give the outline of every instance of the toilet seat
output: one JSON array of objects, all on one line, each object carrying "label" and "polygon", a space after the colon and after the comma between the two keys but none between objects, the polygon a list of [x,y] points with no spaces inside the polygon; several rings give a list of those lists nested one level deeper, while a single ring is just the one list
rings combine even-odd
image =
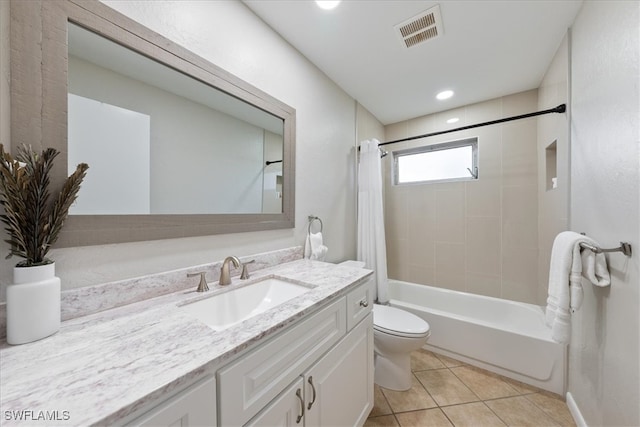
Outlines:
[{"label": "toilet seat", "polygon": [[421,318],[411,313],[389,306],[374,304],[373,310],[374,316],[374,330],[391,335],[409,338],[417,338],[428,337],[430,334],[430,328],[428,323]]}]

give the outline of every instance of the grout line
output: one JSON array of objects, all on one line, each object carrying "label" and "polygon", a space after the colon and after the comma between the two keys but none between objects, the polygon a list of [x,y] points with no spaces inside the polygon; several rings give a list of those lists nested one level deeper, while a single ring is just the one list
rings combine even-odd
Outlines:
[{"label": "grout line", "polygon": [[[482,401],[483,399],[468,385],[459,377],[456,375],[454,371],[450,368],[448,368],[452,375],[456,378],[470,391],[477,397],[479,401]],[[466,403],[470,403],[472,402],[468,402]]]},{"label": "grout line", "polygon": [[[388,415],[394,415],[394,411],[385,394],[382,387],[378,386],[383,397],[388,406],[391,411],[391,414],[385,414]],[[375,396],[375,393],[374,394]]]},{"label": "grout line", "polygon": [[[497,374],[492,373],[481,368],[477,368],[481,370],[480,372],[476,371],[472,367],[472,371],[484,375],[497,380],[501,382],[505,385],[512,390],[517,393],[516,395],[504,396],[497,397],[485,399],[480,400],[495,400],[505,398],[520,396],[522,395],[519,390],[518,390],[506,381],[504,381],[504,376]],[[469,385],[465,383],[463,379],[459,377],[456,373],[452,371],[453,374],[475,394],[480,398],[480,397]]]},{"label": "grout line", "polygon": [[483,402],[484,406],[488,408],[491,413],[492,413],[501,421],[507,426],[509,427],[509,423],[505,420],[500,417],[489,405],[488,406],[484,400]]},{"label": "grout line", "polygon": [[[419,379],[417,376],[416,376],[414,371],[412,371],[412,374],[417,381],[425,392],[426,392],[429,397],[438,408],[439,406],[437,402],[426,387]],[[428,408],[426,409],[430,409],[432,408]]]},{"label": "grout line", "polygon": [[450,419],[446,412],[442,410],[443,409],[439,407],[440,410],[445,417],[450,423],[452,426],[457,427],[451,418]]}]

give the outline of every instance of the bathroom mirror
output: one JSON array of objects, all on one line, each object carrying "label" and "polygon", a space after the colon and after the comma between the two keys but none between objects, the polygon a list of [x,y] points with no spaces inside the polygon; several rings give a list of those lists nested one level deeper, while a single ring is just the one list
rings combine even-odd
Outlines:
[{"label": "bathroom mirror", "polygon": [[283,136],[283,120],[234,97],[74,24],[68,23],[68,136],[67,145],[68,173],[72,173],[79,162],[91,164],[91,172],[85,179],[76,202],[70,211],[70,215],[141,214],[181,214],[282,213],[282,164],[270,162],[282,160]]},{"label": "bathroom mirror", "polygon": [[58,186],[78,162],[87,162],[90,168],[77,202],[72,208],[59,241],[59,246],[74,246],[294,227],[295,110],[245,82],[95,0],[46,0],[12,3],[12,82],[12,141],[30,143],[35,147],[53,147],[61,151],[54,169],[53,184]]}]

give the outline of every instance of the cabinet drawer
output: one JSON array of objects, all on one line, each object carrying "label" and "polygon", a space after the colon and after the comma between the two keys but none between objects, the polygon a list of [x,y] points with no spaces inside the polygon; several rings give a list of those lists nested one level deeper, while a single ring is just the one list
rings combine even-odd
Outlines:
[{"label": "cabinet drawer", "polygon": [[168,426],[215,426],[217,421],[216,418],[216,385],[215,378],[211,375],[209,375],[185,390],[158,405],[128,425],[131,426],[152,426],[156,427],[165,425]]},{"label": "cabinet drawer", "polygon": [[346,312],[345,301],[343,297],[277,337],[218,372],[220,425],[243,425],[263,408],[298,376],[336,343],[346,332]]},{"label": "cabinet drawer", "polygon": [[248,423],[243,427],[254,427],[277,426],[286,427],[299,425],[301,427],[305,411],[303,391],[304,387],[302,378],[300,376],[297,380]]},{"label": "cabinet drawer", "polygon": [[372,310],[373,304],[373,285],[374,287],[373,279],[370,278],[363,284],[351,291],[346,297],[347,303],[347,330],[351,330],[356,325]]}]

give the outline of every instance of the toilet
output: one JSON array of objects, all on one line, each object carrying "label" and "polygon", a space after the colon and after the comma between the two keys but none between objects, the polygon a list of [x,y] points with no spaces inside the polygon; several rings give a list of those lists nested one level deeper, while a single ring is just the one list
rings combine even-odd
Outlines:
[{"label": "toilet", "polygon": [[384,388],[401,391],[408,390],[412,384],[412,376],[410,362],[410,353],[423,347],[430,335],[430,328],[428,323],[421,318],[411,313],[394,307],[374,304],[373,308],[374,322],[374,336],[375,366],[374,377],[375,383]]},{"label": "toilet", "polygon": [[[430,326],[426,321],[412,313],[391,306],[374,304],[373,308],[374,336],[374,382],[382,387],[393,390],[402,391],[408,390],[412,385],[412,376],[410,362],[410,353],[423,347],[430,335]],[[345,261],[339,265],[360,268],[364,268],[365,263],[360,261]]]}]

